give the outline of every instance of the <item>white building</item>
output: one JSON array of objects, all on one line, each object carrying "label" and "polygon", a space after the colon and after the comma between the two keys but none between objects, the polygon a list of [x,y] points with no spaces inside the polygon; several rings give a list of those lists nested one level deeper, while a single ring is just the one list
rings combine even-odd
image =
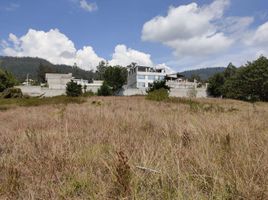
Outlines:
[{"label": "white building", "polygon": [[163,80],[167,74],[165,69],[156,69],[151,67],[143,66],[135,66],[131,68],[130,67],[128,74],[128,80],[127,87],[129,88],[133,88],[144,89],[149,87],[149,83],[150,84],[157,80]]},{"label": "white building", "polygon": [[104,81],[97,80],[93,80],[93,82],[91,83],[86,84],[86,90],[89,91],[96,93],[97,93],[101,86],[102,86],[103,82]]},{"label": "white building", "polygon": [[72,73],[66,74],[49,73],[46,73],[46,78],[49,89],[60,90],[65,90],[66,88],[66,84],[71,81],[73,77],[72,78]]}]

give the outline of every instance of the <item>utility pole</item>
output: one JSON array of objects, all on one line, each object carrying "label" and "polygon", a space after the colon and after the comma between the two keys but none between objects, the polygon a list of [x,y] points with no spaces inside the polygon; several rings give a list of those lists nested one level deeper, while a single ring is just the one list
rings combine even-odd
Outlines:
[{"label": "utility pole", "polygon": [[29,83],[29,74],[27,72],[27,77],[26,81],[27,80],[26,84],[28,87]]}]

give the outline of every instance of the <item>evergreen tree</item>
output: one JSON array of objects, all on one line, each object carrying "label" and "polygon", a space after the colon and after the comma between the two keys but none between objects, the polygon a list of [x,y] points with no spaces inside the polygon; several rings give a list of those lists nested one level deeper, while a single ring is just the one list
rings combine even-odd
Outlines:
[{"label": "evergreen tree", "polygon": [[96,72],[96,76],[97,80],[104,80],[104,75],[106,70],[108,66],[108,63],[104,61],[101,61],[97,67],[95,68],[97,68]]},{"label": "evergreen tree", "polygon": [[210,78],[208,82],[208,86],[207,91],[209,96],[216,97],[221,97],[223,94],[223,89],[224,81],[225,81],[223,73],[218,73],[216,74]]},{"label": "evergreen tree", "polygon": [[73,80],[70,81],[72,82],[67,83],[66,92],[67,96],[76,97],[81,96],[82,94],[82,86],[77,84],[78,83],[73,82]]}]

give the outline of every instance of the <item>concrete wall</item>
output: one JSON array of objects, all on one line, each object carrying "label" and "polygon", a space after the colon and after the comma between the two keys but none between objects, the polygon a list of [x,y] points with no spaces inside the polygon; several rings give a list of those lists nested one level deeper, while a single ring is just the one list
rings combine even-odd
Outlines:
[{"label": "concrete wall", "polygon": [[[195,95],[196,93],[196,97],[199,98],[206,98],[207,96],[206,89],[204,88],[198,88],[193,91],[193,89],[185,88],[173,88],[175,89],[171,89],[169,95],[171,97],[192,97],[193,92]],[[123,96],[144,95],[146,95],[146,89],[139,89],[125,88],[120,91],[118,95]]]},{"label": "concrete wall", "polygon": [[90,91],[96,93],[98,92],[98,88],[99,90],[101,86],[99,86],[87,85],[87,87],[86,91]]},{"label": "concrete wall", "polygon": [[207,93],[205,88],[198,88],[194,89],[194,92],[192,88],[173,88],[171,89],[170,90],[170,96],[173,97],[192,97],[193,94],[196,94],[196,97],[199,98],[205,98],[207,97]]},{"label": "concrete wall", "polygon": [[28,95],[34,97],[41,96],[41,95],[45,97],[51,97],[56,96],[65,95],[66,93],[65,89],[51,89],[39,86],[17,86],[18,89],[19,87],[24,95]]}]

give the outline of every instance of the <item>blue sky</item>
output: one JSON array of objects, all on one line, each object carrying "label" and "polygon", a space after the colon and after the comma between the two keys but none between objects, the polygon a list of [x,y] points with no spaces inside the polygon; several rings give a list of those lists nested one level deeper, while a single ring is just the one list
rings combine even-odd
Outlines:
[{"label": "blue sky", "polygon": [[253,1],[249,0],[200,0],[196,1],[188,0],[45,0],[0,0],[0,38],[1,44],[0,51],[2,55],[19,56],[34,56],[43,57],[54,63],[72,64],[74,62],[86,69],[93,69],[98,62],[103,59],[107,60],[114,64],[126,65],[131,62],[136,62],[142,64],[168,66],[177,71],[194,68],[205,67],[224,66],[231,62],[238,65],[245,63],[249,59],[254,59],[260,54],[264,54],[268,52],[267,46],[268,40],[265,36],[268,31],[268,2],[264,0]]}]

